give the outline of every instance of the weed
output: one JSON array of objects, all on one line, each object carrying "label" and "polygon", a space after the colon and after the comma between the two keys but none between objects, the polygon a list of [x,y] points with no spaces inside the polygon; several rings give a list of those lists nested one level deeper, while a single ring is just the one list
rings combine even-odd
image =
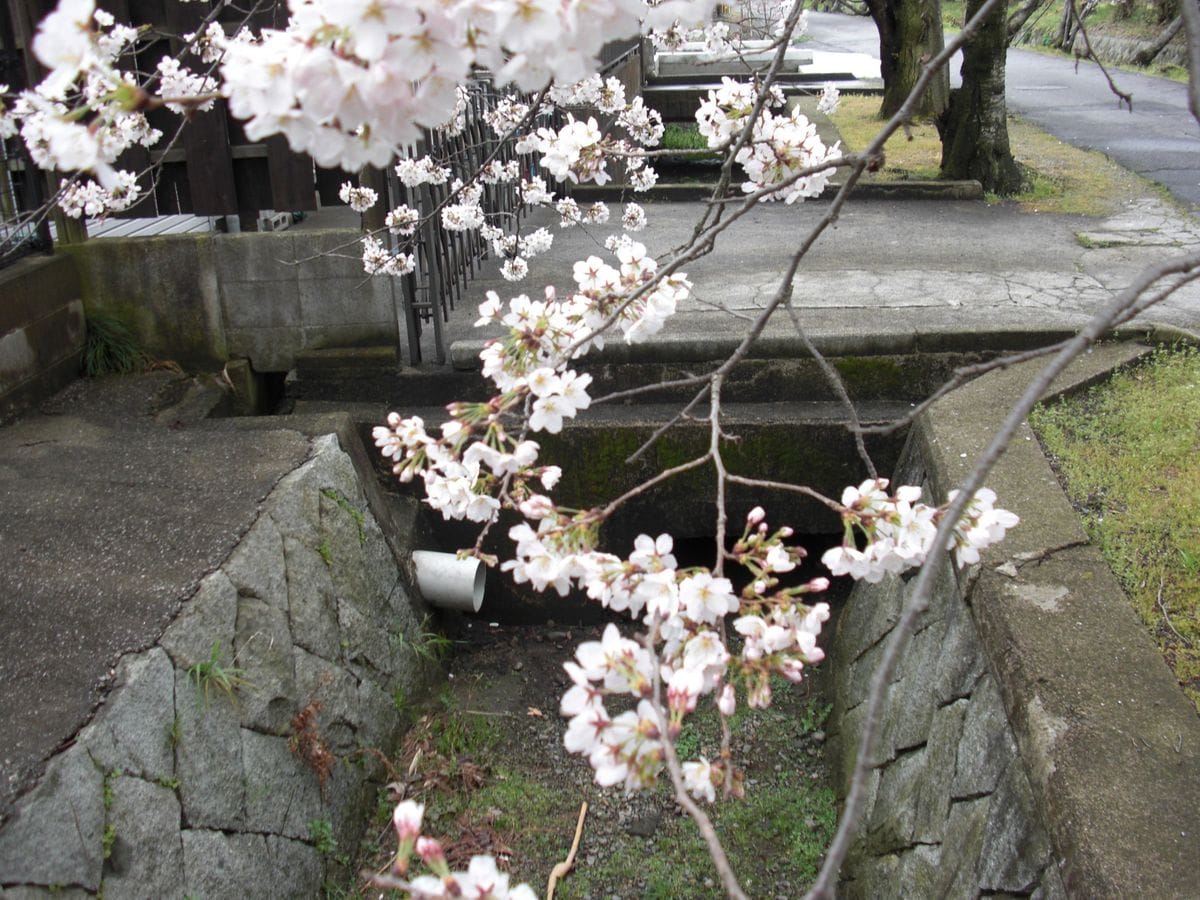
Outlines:
[{"label": "weed", "polygon": [[292,734],[289,740],[289,748],[314,771],[318,777],[321,794],[324,798],[328,779],[336,760],[325,741],[316,718],[322,706],[319,700],[311,699],[308,704],[291,719]]},{"label": "weed", "polygon": [[178,712],[174,717],[170,726],[168,727],[167,734],[168,743],[172,750],[176,749],[179,745],[182,735],[181,720]]},{"label": "weed", "polygon": [[128,328],[120,319],[109,313],[96,311],[86,315],[86,338],[83,359],[83,371],[87,378],[113,374],[127,374],[142,369],[148,361],[148,357]]},{"label": "weed", "polygon": [[675,741],[675,748],[678,758],[682,760],[694,760],[700,756],[701,744],[699,732],[690,724],[685,724]]},{"label": "weed", "polygon": [[337,490],[330,488],[324,488],[321,492],[324,496],[333,501],[352,518],[357,527],[360,545],[366,543],[365,522],[365,514],[360,510],[347,498]]},{"label": "weed", "polygon": [[432,662],[439,661],[448,655],[453,646],[453,641],[441,633],[433,630],[430,626],[432,617],[427,614],[422,621],[416,632],[412,637],[408,637],[402,632],[397,632],[397,640],[401,646],[408,645],[419,658]]},{"label": "weed", "polygon": [[317,549],[320,556],[327,568],[332,568],[333,562],[333,556],[332,547],[328,539],[323,539]]},{"label": "weed", "polygon": [[402,715],[406,715],[409,710],[409,703],[406,692],[403,686],[397,686],[393,691],[391,697],[394,709]]},{"label": "weed", "polygon": [[154,780],[158,785],[173,791],[178,790],[180,783],[178,778],[164,775],[160,775]]},{"label": "weed", "polygon": [[219,642],[213,643],[209,659],[191,666],[187,671],[188,676],[195,686],[198,700],[203,695],[203,705],[206,710],[210,701],[210,691],[214,688],[227,695],[236,704],[235,691],[248,684],[241,669],[231,666],[227,667],[221,664],[221,654]]},{"label": "weed", "polygon": [[805,735],[811,735],[823,725],[832,710],[832,704],[821,704],[813,702],[808,704],[800,718],[799,725],[801,733]]},{"label": "weed", "polygon": [[308,822],[308,832],[314,847],[321,855],[331,856],[337,851],[338,845],[334,836],[332,823],[327,819],[321,819]]}]

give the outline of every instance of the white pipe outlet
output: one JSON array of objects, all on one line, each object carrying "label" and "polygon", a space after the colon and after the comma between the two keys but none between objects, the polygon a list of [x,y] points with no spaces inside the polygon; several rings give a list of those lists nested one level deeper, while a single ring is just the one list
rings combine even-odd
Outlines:
[{"label": "white pipe outlet", "polygon": [[460,558],[451,553],[418,550],[413,552],[418,586],[425,600],[435,606],[465,612],[479,612],[483,600],[486,572],[479,558]]}]

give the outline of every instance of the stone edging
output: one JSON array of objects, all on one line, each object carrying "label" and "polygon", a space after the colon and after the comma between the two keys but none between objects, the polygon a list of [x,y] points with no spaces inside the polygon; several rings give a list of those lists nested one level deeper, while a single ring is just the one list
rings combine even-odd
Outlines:
[{"label": "stone edging", "polygon": [[[910,809],[908,821],[870,812],[857,850],[873,857],[849,866],[850,895],[862,895],[879,878],[933,871],[942,846],[924,833],[960,837],[964,825],[952,818],[982,798],[997,806],[975,826],[991,835],[992,858],[953,861],[975,879],[969,890],[1040,890],[1044,896],[1194,896],[1195,862],[1200,856],[1200,723],[1106,565],[1090,543],[1026,423],[986,482],[1023,521],[980,565],[954,579],[948,572],[907,653],[918,657],[924,630],[941,636],[927,648],[928,670],[899,673],[890,698],[900,704],[914,691],[927,697],[885,732],[870,798]],[[960,481],[1038,365],[1037,361],[983,377],[941,401],[913,428],[912,454],[932,495],[941,496]],[[894,623],[904,590],[898,578],[891,587],[871,588],[877,619],[853,606],[839,629],[835,651],[865,661]],[[1075,365],[1055,390],[1066,391],[1101,378],[1146,349],[1125,344],[1099,346]],[[862,682],[867,674],[841,676],[837,746],[846,765],[852,760]],[[959,700],[993,691],[999,698],[988,714],[964,705],[948,745],[938,729]],[[969,660],[956,667],[955,646],[967,620],[984,666],[968,678]],[[989,764],[987,785],[952,783],[972,755]],[[1004,759],[1021,762],[1015,788],[1003,788],[1012,769]],[[888,777],[896,765],[913,769],[902,778]],[[941,785],[932,770],[951,761]],[[841,646],[865,627],[857,648]],[[924,711],[924,731],[907,735]],[[928,820],[937,814],[950,824],[934,828]],[[953,611],[970,608],[965,621]]]},{"label": "stone edging", "polygon": [[[377,523],[378,489],[355,459],[364,453],[348,424],[333,416],[319,424],[335,426],[349,446],[344,452],[335,433],[313,439],[308,460],[282,478],[262,505],[257,519],[219,568],[206,576],[153,648],[121,657],[112,692],[70,747],[49,761],[41,782],[17,802],[16,813],[0,827],[0,881],[3,897],[56,896],[245,898],[315,896],[324,878],[343,874],[376,800],[372,780],[380,781],[382,766],[370,748],[389,750],[404,719],[396,698],[412,697],[429,675],[413,641],[420,627],[407,564],[416,528],[416,515],[391,521],[386,538]],[[235,674],[231,689],[198,674],[212,660]],[[279,427],[279,419],[239,424],[211,423],[214,428]]]}]

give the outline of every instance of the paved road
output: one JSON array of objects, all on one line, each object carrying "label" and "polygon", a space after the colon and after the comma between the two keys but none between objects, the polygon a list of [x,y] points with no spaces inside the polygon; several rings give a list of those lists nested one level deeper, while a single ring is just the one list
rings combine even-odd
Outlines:
[{"label": "paved road", "polygon": [[[1120,109],[1097,65],[1082,63],[1077,73],[1072,60],[1016,49],[1009,51],[1007,71],[1007,97],[1010,110],[1074,146],[1102,151],[1125,167],[1164,185],[1176,198],[1193,207],[1200,206],[1200,128],[1187,110],[1186,85],[1157,77],[1118,72],[1114,75],[1122,89],[1133,94],[1133,112]],[[870,18],[811,13],[809,32],[815,47],[878,55],[878,37]],[[951,80],[958,81],[959,62],[951,62]]]}]

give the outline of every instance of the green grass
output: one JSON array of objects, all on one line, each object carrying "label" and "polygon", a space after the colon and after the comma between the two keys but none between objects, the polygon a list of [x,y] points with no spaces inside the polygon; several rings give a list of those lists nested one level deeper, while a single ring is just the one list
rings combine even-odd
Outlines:
[{"label": "green grass", "polygon": [[[1132,199],[1160,196],[1152,184],[1118,165],[1100,153],[1080,150],[1019,119],[1010,117],[1008,127],[1013,155],[1026,173],[1027,185],[1024,191],[1004,201],[1016,204],[1025,211],[1099,217],[1114,214]],[[933,122],[913,122],[910,141],[902,130],[895,133],[885,145],[885,165],[879,173],[863,176],[869,180],[937,179],[940,175],[941,142]],[[852,151],[865,148],[883,125],[878,116],[879,98],[867,96],[843,96],[838,112],[832,118],[847,148]]]},{"label": "green grass", "polygon": [[698,126],[693,123],[683,124],[671,123],[665,126],[664,132],[661,142],[661,146],[666,149],[708,149],[707,138],[699,133]]},{"label": "green grass", "polygon": [[1200,350],[1190,348],[1158,351],[1144,364],[1116,374],[1106,383],[1084,393],[1038,409],[1029,419],[1055,462],[1071,500],[1081,512],[1086,531],[1099,548],[1184,689],[1200,711],[1200,430]]}]

